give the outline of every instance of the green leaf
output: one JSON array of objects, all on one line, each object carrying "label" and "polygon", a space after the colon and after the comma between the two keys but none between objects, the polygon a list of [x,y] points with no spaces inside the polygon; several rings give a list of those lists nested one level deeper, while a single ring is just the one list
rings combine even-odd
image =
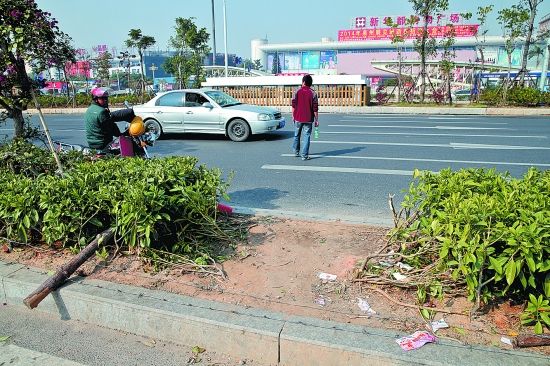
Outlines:
[{"label": "green leaf", "polygon": [[541,318],[544,322],[546,325],[550,327],[550,315],[548,313],[544,312],[540,312],[539,314]]},{"label": "green leaf", "polygon": [[509,286],[510,285],[513,283],[516,276],[516,266],[514,261],[512,260],[510,261],[509,261],[505,267],[506,279],[506,280]]},{"label": "green leaf", "polygon": [[6,341],[11,337],[9,336],[0,336],[0,342],[4,342]]},{"label": "green leaf", "polygon": [[550,273],[548,273],[545,278],[545,280],[543,286],[544,294],[545,294],[547,298],[550,298]]},{"label": "green leaf", "polygon": [[543,333],[543,329],[542,325],[540,321],[536,321],[538,322],[535,325],[534,330],[535,334],[541,334]]},{"label": "green leaf", "polygon": [[502,274],[502,266],[500,262],[496,259],[492,257],[489,257],[489,259],[491,266],[498,274]]},{"label": "green leaf", "polygon": [[533,272],[535,272],[536,268],[536,266],[535,262],[532,257],[533,256],[529,256],[525,258],[530,271]]}]

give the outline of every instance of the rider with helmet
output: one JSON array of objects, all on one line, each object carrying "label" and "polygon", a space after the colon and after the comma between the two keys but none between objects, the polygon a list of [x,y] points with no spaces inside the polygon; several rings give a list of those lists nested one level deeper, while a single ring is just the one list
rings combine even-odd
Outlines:
[{"label": "rider with helmet", "polygon": [[132,121],[135,115],[132,109],[124,109],[117,111],[111,113],[108,108],[108,99],[109,95],[107,89],[103,88],[94,88],[91,93],[92,95],[92,102],[85,114],[86,127],[86,137],[89,147],[98,150],[104,150],[113,140],[113,138],[122,135],[115,121]]}]

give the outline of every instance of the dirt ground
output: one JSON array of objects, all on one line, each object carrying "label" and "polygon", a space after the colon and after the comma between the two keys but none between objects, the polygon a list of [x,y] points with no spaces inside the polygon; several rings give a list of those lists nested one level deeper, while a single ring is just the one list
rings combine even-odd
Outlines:
[{"label": "dirt ground", "polygon": [[[347,224],[340,222],[305,221],[267,217],[257,217],[246,242],[241,244],[232,258],[222,264],[227,277],[182,272],[178,270],[151,272],[133,257],[120,256],[105,265],[96,258],[92,258],[79,269],[78,274],[91,278],[156,289],[222,302],[359,325],[398,330],[408,333],[426,329],[426,325],[417,309],[396,303],[415,304],[416,294],[396,288],[378,288],[388,293],[389,299],[381,293],[353,280],[351,275],[365,257],[381,248],[386,243],[386,228]],[[519,319],[522,308],[505,303],[495,306],[487,313],[471,319],[466,315],[473,305],[462,297],[445,299],[435,304],[439,308],[445,309],[459,314],[437,314],[435,320],[444,319],[450,328],[438,330],[437,336],[466,344],[484,344],[506,349],[513,348],[501,342],[501,337],[512,339],[521,331],[528,332],[532,329],[521,329]],[[50,271],[54,271],[72,256],[69,251],[54,251],[37,248],[19,247],[8,253],[0,250],[0,260],[8,262],[18,262]],[[366,300],[377,314],[369,315],[358,307],[358,299]],[[525,350],[550,355],[550,347],[538,347]],[[335,281],[327,281],[319,278],[319,273],[329,273],[337,276]]]}]

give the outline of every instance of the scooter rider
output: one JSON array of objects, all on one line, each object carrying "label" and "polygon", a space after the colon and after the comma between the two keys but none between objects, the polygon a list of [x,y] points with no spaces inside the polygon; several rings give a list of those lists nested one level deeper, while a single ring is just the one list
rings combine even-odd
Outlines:
[{"label": "scooter rider", "polygon": [[102,150],[106,149],[113,140],[114,137],[119,137],[121,133],[116,123],[118,121],[124,121],[131,122],[135,115],[132,109],[122,109],[111,113],[108,108],[108,90],[104,88],[94,88],[91,93],[92,95],[92,102],[85,114],[86,139],[89,147],[93,149]]}]

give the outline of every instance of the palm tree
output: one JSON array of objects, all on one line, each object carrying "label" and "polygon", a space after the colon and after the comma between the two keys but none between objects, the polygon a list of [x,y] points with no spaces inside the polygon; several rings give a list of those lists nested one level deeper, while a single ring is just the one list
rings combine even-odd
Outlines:
[{"label": "palm tree", "polygon": [[540,62],[540,58],[543,56],[544,52],[544,48],[538,45],[533,45],[531,49],[530,48],[529,53],[528,55],[529,59],[536,57],[536,67],[538,68]]},{"label": "palm tree", "polygon": [[131,29],[129,32],[129,39],[126,40],[125,43],[127,47],[132,48],[132,47],[137,48],[138,53],[140,60],[141,82],[141,100],[143,103],[143,97],[145,93],[145,68],[143,60],[143,51],[156,43],[154,37],[150,36],[146,36],[142,35],[142,31],[139,29]]}]

